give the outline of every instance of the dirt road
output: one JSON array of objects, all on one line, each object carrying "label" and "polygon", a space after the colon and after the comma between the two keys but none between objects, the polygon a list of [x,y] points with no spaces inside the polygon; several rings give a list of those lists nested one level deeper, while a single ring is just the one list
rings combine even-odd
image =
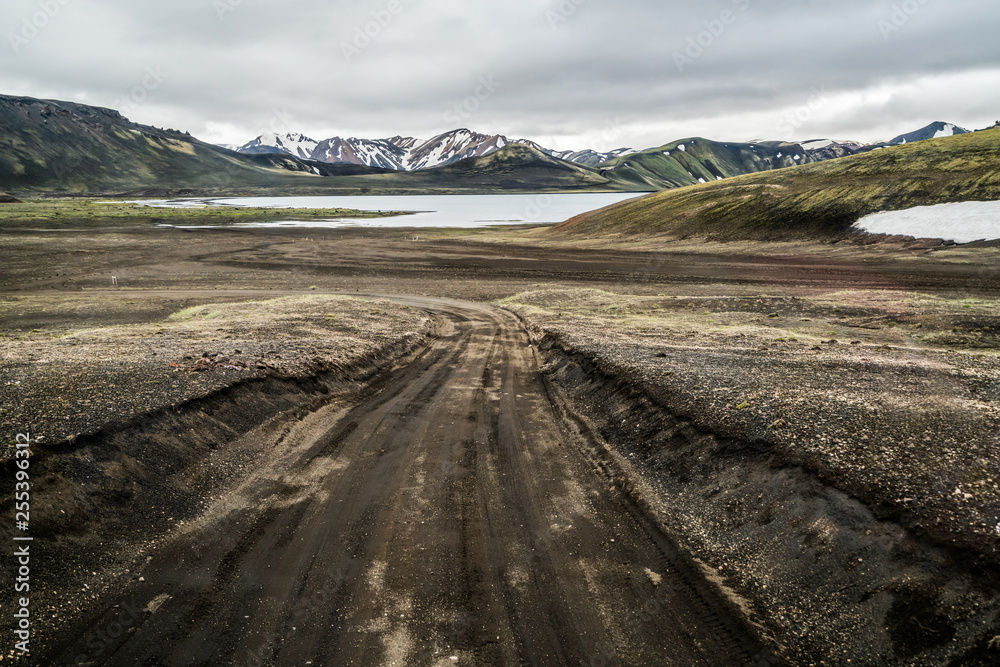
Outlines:
[{"label": "dirt road", "polygon": [[439,319],[440,337],[417,358],[370,387],[351,406],[333,403],[306,416],[275,438],[272,457],[235,491],[218,500],[205,517],[153,550],[128,584],[71,632],[50,663],[131,665],[727,665],[766,664],[758,641],[666,536],[614,483],[614,467],[585,426],[545,384],[534,349],[514,316],[472,303],[412,297],[407,305],[428,309]]}]

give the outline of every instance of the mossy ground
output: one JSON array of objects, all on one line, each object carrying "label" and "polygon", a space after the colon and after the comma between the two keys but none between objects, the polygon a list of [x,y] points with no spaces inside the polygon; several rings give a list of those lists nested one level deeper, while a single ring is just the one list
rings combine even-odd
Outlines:
[{"label": "mossy ground", "polygon": [[332,218],[378,218],[401,214],[393,212],[374,212],[335,208],[327,209],[284,209],[225,206],[212,206],[181,208],[150,207],[131,203],[81,199],[62,198],[30,200],[18,203],[0,204],[0,229],[13,229],[40,226],[52,227],[121,226],[151,224],[216,225],[252,222],[267,222],[289,220],[318,220]]}]

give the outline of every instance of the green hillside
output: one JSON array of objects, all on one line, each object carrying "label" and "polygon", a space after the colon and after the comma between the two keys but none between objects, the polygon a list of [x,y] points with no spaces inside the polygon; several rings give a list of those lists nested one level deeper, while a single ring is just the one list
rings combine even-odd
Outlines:
[{"label": "green hillside", "polygon": [[717,240],[777,240],[846,237],[855,221],[871,213],[942,203],[975,200],[1000,200],[1000,130],[990,130],[900,146],[801,167],[747,175],[727,180],[658,193],[574,218],[552,229],[549,234],[589,236],[651,236],[674,238],[696,237]]},{"label": "green hillside", "polygon": [[670,189],[715,181],[749,173],[772,170],[806,164],[814,160],[799,145],[785,142],[739,143],[724,143],[696,137],[681,140],[653,149],[616,158],[599,166],[603,174],[619,182],[633,185],[636,190],[651,190]]}]

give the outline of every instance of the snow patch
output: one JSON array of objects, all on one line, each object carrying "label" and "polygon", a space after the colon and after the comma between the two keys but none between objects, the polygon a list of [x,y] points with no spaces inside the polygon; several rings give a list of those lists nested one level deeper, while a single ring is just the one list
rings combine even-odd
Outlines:
[{"label": "snow patch", "polygon": [[820,139],[816,140],[812,140],[799,143],[806,150],[817,150],[829,147],[838,142],[830,139]]},{"label": "snow patch", "polygon": [[959,243],[968,243],[979,240],[1000,240],[1000,201],[954,203],[912,208],[906,210],[876,213],[861,219],[855,224],[856,228],[875,234],[905,235],[920,238],[941,238]]},{"label": "snow patch", "polygon": [[942,129],[935,133],[934,138],[939,138],[952,136],[956,134],[956,126],[952,124],[945,124]]}]

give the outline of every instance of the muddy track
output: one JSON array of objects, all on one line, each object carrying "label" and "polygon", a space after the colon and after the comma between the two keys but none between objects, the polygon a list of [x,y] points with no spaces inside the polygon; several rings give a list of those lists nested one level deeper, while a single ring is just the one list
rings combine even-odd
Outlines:
[{"label": "muddy track", "polygon": [[619,474],[600,453],[601,442],[546,385],[526,332],[512,315],[469,303],[411,297],[405,303],[434,312],[441,318],[440,333],[424,353],[348,405],[328,404],[300,418],[275,446],[275,456],[197,521],[150,553],[133,580],[75,627],[44,664],[183,665],[581,665],[774,665],[750,626],[622,487]]}]

